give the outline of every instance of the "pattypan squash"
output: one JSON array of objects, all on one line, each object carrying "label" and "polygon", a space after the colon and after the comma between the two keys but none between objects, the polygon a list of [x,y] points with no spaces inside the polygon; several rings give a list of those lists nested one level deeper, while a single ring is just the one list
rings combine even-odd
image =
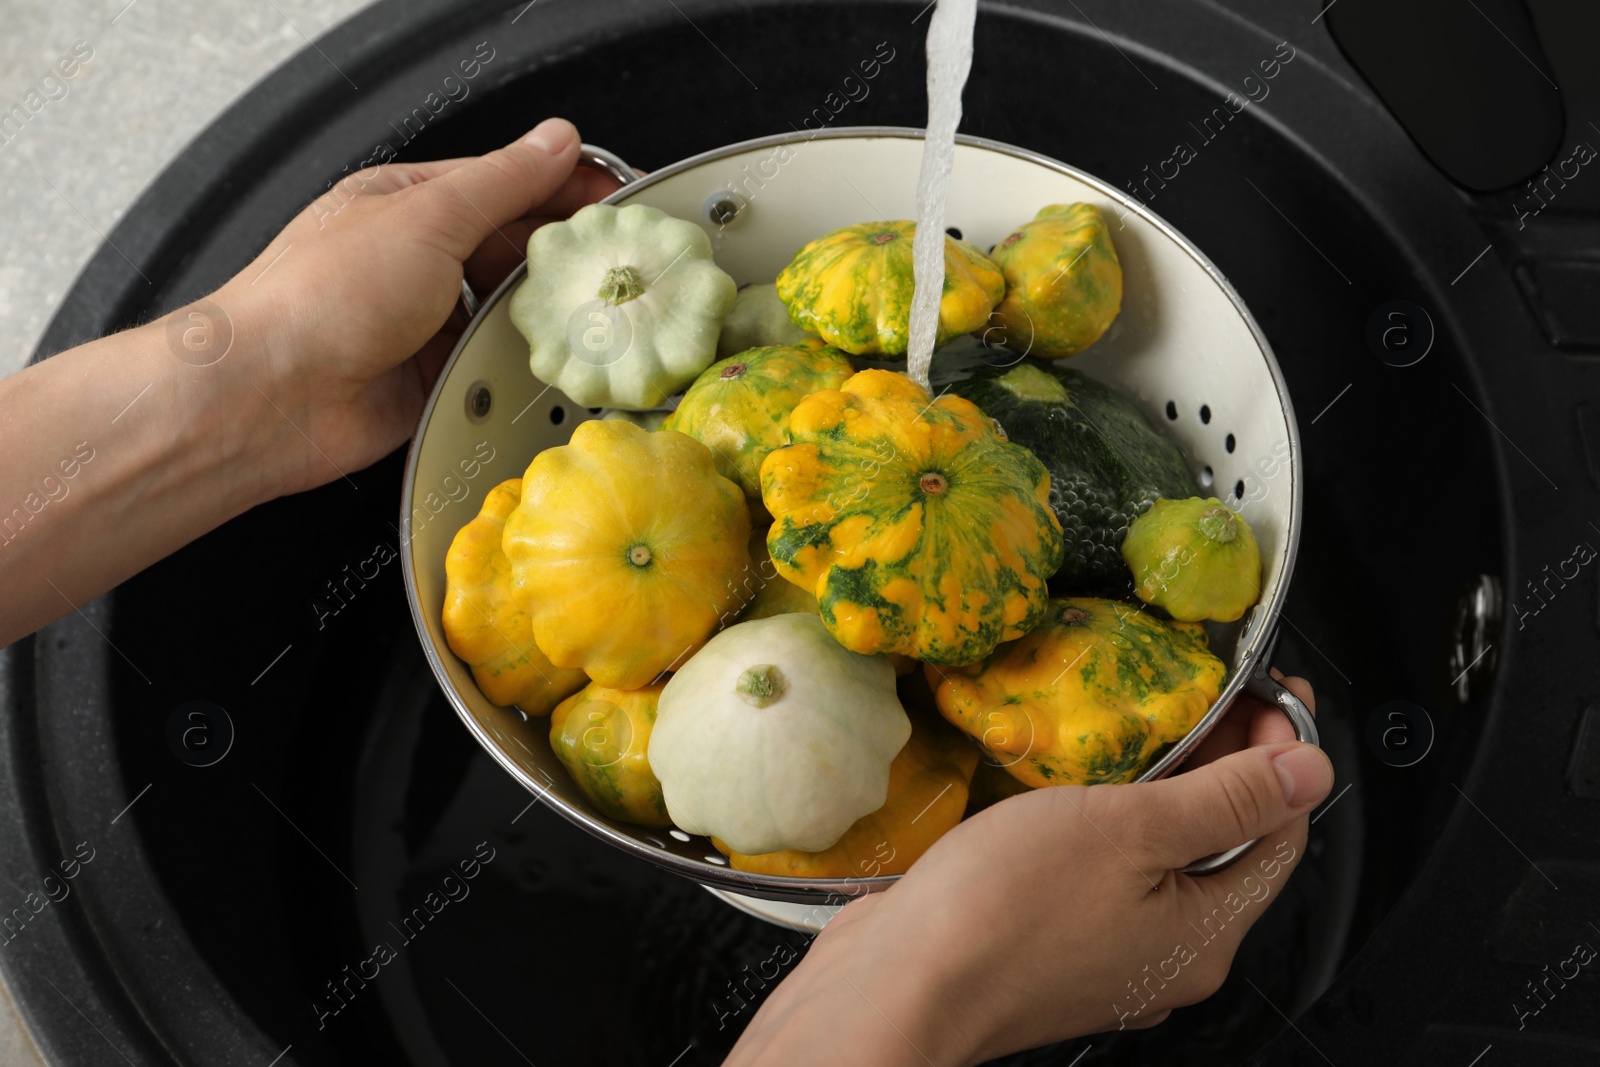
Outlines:
[{"label": "pattypan squash", "polygon": [[672,412],[664,410],[634,411],[622,409],[610,409],[600,415],[600,419],[625,421],[648,431],[660,429]]},{"label": "pattypan squash", "polygon": [[1173,618],[1185,621],[1233,622],[1260,599],[1261,555],[1254,535],[1244,518],[1217,499],[1196,497],[1180,500],[1161,499],[1131,524],[1120,551],[1135,577],[1135,591],[1143,601],[1165,609]]},{"label": "pattypan squash", "polygon": [[445,560],[446,590],[442,624],[448,645],[470,668],[481,692],[493,705],[514,706],[531,715],[546,715],[559,701],[585,684],[588,678],[582,671],[555,667],[536,645],[528,612],[511,590],[511,566],[501,547],[506,518],[520,502],[521,479],[510,479],[489,490],[479,514],[456,533]]},{"label": "pattypan squash", "polygon": [[710,451],[695,439],[673,431],[647,432],[623,420],[587,420],[575,427],[568,444],[538,452],[524,473],[521,504],[505,520],[504,549],[512,568],[513,590],[528,606],[537,643],[554,664],[584,669],[592,680],[615,689],[639,688],[686,659],[716,630],[721,616],[739,603],[735,583],[749,565],[747,542],[752,528],[744,496],[736,485],[716,472]]},{"label": "pattypan squash", "polygon": [[648,745],[648,761],[660,781],[673,823],[686,832],[716,836],[734,850],[751,855],[787,849],[816,852],[831,848],[857,819],[881,808],[887,800],[891,763],[912,732],[910,722],[897,697],[893,670],[885,658],[856,655],[835,642],[815,615],[792,613],[737,624],[716,635],[666,682]]},{"label": "pattypan squash", "polygon": [[741,581],[741,592],[746,605],[738,620],[745,621],[796,612],[820,615],[820,608],[815,596],[780,575],[767,550],[766,543],[767,529],[761,528],[752,533],[748,547],[753,568]]},{"label": "pattypan squash", "polygon": [[[740,621],[769,617],[774,615],[798,612],[820,615],[820,606],[815,596],[780,575],[767,550],[765,541],[767,530],[763,528],[752,533],[749,548],[754,570],[742,584],[743,594],[747,599],[745,610],[739,616]],[[892,665],[898,678],[913,675],[918,662],[912,658],[898,653],[888,653],[884,656]]]},{"label": "pattypan squash", "polygon": [[1122,272],[1107,224],[1098,208],[1088,203],[1048,206],[991,249],[991,257],[1004,274],[1007,289],[994,314],[1009,349],[1044,359],[1069,357],[1082,351],[1105,333],[1121,309]]},{"label": "pattypan squash", "polygon": [[1199,491],[1180,447],[1148,421],[1132,398],[1063,364],[1026,360],[1004,368],[984,367],[949,388],[1000,422],[1010,440],[1029,449],[1051,472],[1050,505],[1063,528],[1064,562],[1050,582],[1052,591],[1062,595],[1126,595],[1133,582],[1120,550],[1131,522],[1161,497],[1183,497]]},{"label": "pattypan squash", "polygon": [[649,826],[665,826],[670,824],[660,785],[647,760],[647,747],[664,683],[633,690],[616,690],[592,683],[557,706],[551,716],[550,743],[553,751],[595,809],[609,818]]},{"label": "pattypan squash", "polygon": [[752,284],[740,286],[735,300],[724,321],[718,341],[717,358],[725,359],[751,348],[779,345],[814,349],[822,347],[825,341],[795,325],[772,283]]},{"label": "pattypan squash", "polygon": [[585,407],[654,408],[697,376],[713,359],[722,322],[738,291],[733,279],[713,262],[710,240],[700,227],[646,205],[590,204],[566,219],[535,228],[528,242],[526,277],[513,295],[509,316],[530,345],[530,365],[534,375]]},{"label": "pattypan squash", "polygon": [[[915,288],[912,247],[916,224],[910,221],[869,222],[836,230],[806,245],[779,274],[775,287],[795,324],[822,337],[827,343],[852,354],[904,355],[908,349],[910,308]],[[1006,289],[1001,270],[973,245],[945,236],[945,273],[935,345],[982,327]]]},{"label": "pattypan squash", "polygon": [[745,872],[807,878],[855,878],[904,873],[937,839],[961,821],[968,799],[968,788],[979,760],[977,749],[962,735],[941,720],[915,714],[909,739],[890,765],[888,795],[883,807],[858,819],[832,847],[816,852],[788,850],[752,855],[732,851],[719,837],[711,837],[713,845],[728,856],[729,866]]},{"label": "pattypan squash", "polygon": [[1183,738],[1218,698],[1226,673],[1225,664],[1208,650],[1204,628],[1194,623],[1167,623],[1120,601],[1091,598],[1052,599],[1043,622],[1021,639],[1002,646],[985,662],[928,674],[940,713],[987,749],[991,759],[1028,786],[1127,782],[1137,777],[1158,748]]},{"label": "pattypan squash", "polygon": [[839,389],[817,392],[797,405],[789,421],[792,443],[769,454],[762,467],[763,502],[775,518],[768,535],[768,550],[781,575],[817,596],[823,621],[843,646],[861,654],[892,652],[939,664],[965,664],[984,658],[1001,642],[1026,634],[1046,610],[1046,582],[1063,560],[1062,529],[1048,505],[1049,475],[1032,453],[997,436],[993,423],[971,402],[955,396],[934,397],[901,373],[865,369]]},{"label": "pattypan squash", "polygon": [[664,426],[688,434],[712,448],[720,473],[740,484],[749,500],[759,503],[761,497],[759,475],[761,463],[772,449],[788,443],[788,419],[796,404],[815,391],[838,388],[855,372],[846,355],[834,348],[805,349],[783,345],[748,349],[712,365],[694,381]]}]

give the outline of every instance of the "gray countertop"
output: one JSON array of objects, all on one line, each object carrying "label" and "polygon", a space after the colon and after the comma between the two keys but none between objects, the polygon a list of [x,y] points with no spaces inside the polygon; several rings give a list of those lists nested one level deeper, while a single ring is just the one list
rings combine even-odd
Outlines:
[{"label": "gray countertop", "polygon": [[10,0],[5,5],[6,31],[0,35],[0,377],[21,369],[79,271],[137,196],[173,157],[222,110],[293,53],[365,4],[367,0],[74,0]]},{"label": "gray countertop", "polygon": [[[364,0],[49,0],[8,0],[4,7],[5,33],[0,35],[0,377],[14,373],[26,363],[57,306],[90,257],[138,195],[173,157],[229,104],[306,43],[368,3]],[[19,1067],[39,1064],[8,1003],[0,1004],[0,1066]]]}]

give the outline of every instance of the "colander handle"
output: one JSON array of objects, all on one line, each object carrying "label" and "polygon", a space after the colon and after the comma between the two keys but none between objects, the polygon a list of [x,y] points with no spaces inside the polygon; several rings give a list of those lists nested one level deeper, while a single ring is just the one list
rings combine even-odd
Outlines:
[{"label": "colander handle", "polygon": [[[1269,675],[1264,664],[1247,681],[1244,688],[1251,695],[1283,712],[1293,725],[1297,741],[1321,744],[1313,716],[1305,704],[1286,687]],[[1187,874],[1208,874],[1224,869],[1257,843],[1256,839],[1198,861],[1180,870]]]},{"label": "colander handle", "polygon": [[[580,148],[578,164],[602,171],[624,186],[640,179],[639,173],[616,154],[595,145],[583,144]],[[462,280],[460,306],[466,321],[470,322],[479,309],[479,302],[467,282]]]}]

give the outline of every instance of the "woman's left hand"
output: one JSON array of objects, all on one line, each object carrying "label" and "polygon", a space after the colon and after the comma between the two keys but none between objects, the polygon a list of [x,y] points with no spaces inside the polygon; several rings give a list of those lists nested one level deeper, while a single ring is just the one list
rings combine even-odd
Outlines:
[{"label": "woman's left hand", "polygon": [[463,278],[486,292],[522,260],[531,229],[608,195],[618,183],[597,171],[577,167],[579,134],[566,120],[550,118],[517,142],[480,157],[375,167],[346,178],[300,213],[244,271],[207,297],[140,326],[88,342],[0,381],[0,455],[0,518],[0,583],[9,593],[0,616],[0,646],[60,616],[256,504],[345,477],[388,454],[408,438],[463,325],[455,314]]},{"label": "woman's left hand", "polygon": [[564,217],[612,192],[619,183],[599,171],[577,166],[579,132],[565,119],[548,119],[517,142],[479,157],[378,166],[350,175],[302,211],[247,268],[210,298],[229,315],[239,343],[258,342],[250,380],[304,434],[278,433],[284,448],[281,493],[301,491],[371,464],[408,438],[462,326],[456,311],[463,277],[480,293],[491,289],[524,258],[528,237],[537,225]]}]

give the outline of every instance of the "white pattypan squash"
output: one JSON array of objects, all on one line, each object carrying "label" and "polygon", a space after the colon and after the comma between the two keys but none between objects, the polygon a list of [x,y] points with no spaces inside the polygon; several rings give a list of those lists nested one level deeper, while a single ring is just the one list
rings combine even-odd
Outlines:
[{"label": "white pattypan squash", "polygon": [[781,345],[814,348],[823,346],[821,338],[807,332],[792,322],[774,284],[747,284],[741,287],[722,325],[717,348],[717,359],[725,359],[752,348]]},{"label": "white pattypan squash", "polygon": [[604,412],[600,417],[603,420],[625,421],[651,432],[659,429],[671,412],[666,410],[635,411],[624,409],[614,408]]},{"label": "white pattypan squash", "polygon": [[532,374],[583,406],[652,409],[690,382],[714,360],[721,324],[736,296],[737,284],[713,262],[709,238],[699,226],[640,203],[623,207],[593,203],[564,220],[537,228],[529,238],[527,275],[512,297],[510,318],[529,343]]},{"label": "white pattypan squash", "polygon": [[669,680],[661,694],[646,759],[662,785],[668,814],[682,831],[715,836],[738,853],[755,854],[787,849],[815,852],[832,847],[856,820],[881,808],[887,799],[890,764],[910,737],[911,723],[896,694],[894,669],[885,657],[859,655],[840,646],[816,615],[796,613],[739,623],[716,635]]}]

